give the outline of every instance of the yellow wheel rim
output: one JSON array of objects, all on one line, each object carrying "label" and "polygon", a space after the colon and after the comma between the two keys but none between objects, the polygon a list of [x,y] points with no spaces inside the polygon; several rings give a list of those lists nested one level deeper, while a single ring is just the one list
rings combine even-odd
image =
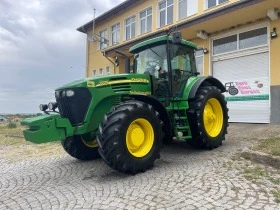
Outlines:
[{"label": "yellow wheel rim", "polygon": [[96,139],[94,139],[90,141],[85,141],[81,136],[82,141],[87,147],[94,148],[98,147],[98,145]]},{"label": "yellow wheel rim", "polygon": [[207,102],[204,109],[203,118],[205,129],[208,135],[212,137],[215,137],[219,135],[222,129],[223,125],[223,112],[222,107],[220,103],[217,99],[213,98],[210,98]]},{"label": "yellow wheel rim", "polygon": [[129,126],[126,135],[126,145],[128,149],[128,150],[133,156],[138,157],[143,157],[149,153],[154,143],[154,133],[152,125],[146,120],[142,118],[133,121]]}]

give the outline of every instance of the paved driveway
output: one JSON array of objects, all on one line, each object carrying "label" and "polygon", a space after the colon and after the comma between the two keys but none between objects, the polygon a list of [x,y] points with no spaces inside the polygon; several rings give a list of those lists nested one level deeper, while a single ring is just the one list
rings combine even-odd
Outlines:
[{"label": "paved driveway", "polygon": [[[130,209],[280,209],[271,193],[275,186],[267,180],[251,181],[246,179],[243,172],[244,168],[253,167],[249,161],[239,159],[237,155],[253,141],[241,139],[237,132],[241,129],[247,129],[240,125],[232,125],[227,139],[221,147],[210,151],[196,150],[184,143],[178,143],[163,147],[161,155],[161,159],[157,161],[153,169],[133,176],[119,173],[111,169],[101,160],[86,162],[76,160],[67,155],[54,158],[47,158],[9,163],[4,160],[0,160],[0,209]],[[265,135],[263,131],[254,126],[256,136]]]}]

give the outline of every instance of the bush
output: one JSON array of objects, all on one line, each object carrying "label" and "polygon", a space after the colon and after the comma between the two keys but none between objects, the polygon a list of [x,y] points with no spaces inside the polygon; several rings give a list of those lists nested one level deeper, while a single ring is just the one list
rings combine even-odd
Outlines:
[{"label": "bush", "polygon": [[17,124],[12,122],[11,122],[6,126],[11,129],[16,128],[17,128]]}]

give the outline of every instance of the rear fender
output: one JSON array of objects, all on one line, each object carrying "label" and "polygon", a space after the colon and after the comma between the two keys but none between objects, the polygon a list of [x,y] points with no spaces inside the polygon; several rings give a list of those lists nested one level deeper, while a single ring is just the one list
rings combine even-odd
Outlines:
[{"label": "rear fender", "polygon": [[215,86],[219,89],[220,89],[222,93],[226,91],[226,90],[223,84],[217,79],[213,77],[209,76],[210,77],[202,77],[196,81],[192,87],[188,97],[189,100],[194,98],[199,87],[203,86],[207,86],[212,85],[210,86]]}]

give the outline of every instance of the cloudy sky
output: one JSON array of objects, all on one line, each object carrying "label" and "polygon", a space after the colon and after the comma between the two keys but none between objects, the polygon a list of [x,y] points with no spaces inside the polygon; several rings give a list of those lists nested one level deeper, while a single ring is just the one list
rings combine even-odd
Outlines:
[{"label": "cloudy sky", "polygon": [[85,57],[86,35],[77,31],[75,29],[93,19],[93,8],[96,8],[96,17],[125,0],[104,0],[100,1],[92,0],[0,0],[0,113],[35,113],[39,112],[38,105],[41,103],[47,103],[54,100],[54,89],[68,82],[85,77]]}]

